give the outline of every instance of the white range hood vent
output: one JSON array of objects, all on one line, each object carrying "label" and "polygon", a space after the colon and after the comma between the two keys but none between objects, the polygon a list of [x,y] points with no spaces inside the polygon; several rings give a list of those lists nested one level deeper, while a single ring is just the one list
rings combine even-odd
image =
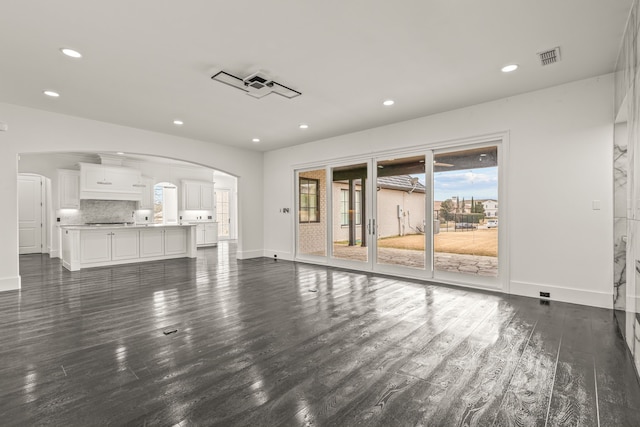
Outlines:
[{"label": "white range hood vent", "polygon": [[124,158],[120,156],[116,155],[106,154],[97,154],[99,155],[101,164],[106,165],[118,166],[122,166]]}]

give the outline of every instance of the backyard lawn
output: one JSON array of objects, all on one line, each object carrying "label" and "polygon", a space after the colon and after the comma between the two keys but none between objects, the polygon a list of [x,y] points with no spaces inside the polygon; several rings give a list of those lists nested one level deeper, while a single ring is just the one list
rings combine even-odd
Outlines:
[{"label": "backyard lawn", "polygon": [[[434,236],[434,240],[435,252],[488,256],[496,257],[498,248],[498,232],[496,228],[491,229],[481,229],[470,231],[442,231]],[[416,250],[424,251],[424,235],[415,234],[398,237],[383,238],[378,240],[378,247]]]}]

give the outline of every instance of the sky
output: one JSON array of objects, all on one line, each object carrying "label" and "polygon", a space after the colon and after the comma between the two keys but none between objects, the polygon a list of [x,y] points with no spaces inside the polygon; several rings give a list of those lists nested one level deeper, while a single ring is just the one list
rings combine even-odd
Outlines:
[{"label": "sky", "polygon": [[498,167],[492,167],[488,168],[460,170],[452,171],[440,172],[434,173],[434,201],[443,201],[458,195],[460,200],[464,199],[470,201],[472,197],[475,199],[489,199],[498,200]]}]

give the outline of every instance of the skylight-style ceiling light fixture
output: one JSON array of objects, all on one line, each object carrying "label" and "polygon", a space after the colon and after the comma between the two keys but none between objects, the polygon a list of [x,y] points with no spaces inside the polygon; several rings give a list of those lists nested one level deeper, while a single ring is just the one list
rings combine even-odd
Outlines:
[{"label": "skylight-style ceiling light fixture", "polygon": [[185,123],[181,120],[177,119],[173,121],[173,124],[177,126],[181,126]]},{"label": "skylight-style ceiling light fixture", "polygon": [[383,103],[384,106],[390,106],[394,105],[395,101],[390,99],[386,100]]},{"label": "skylight-style ceiling light fixture", "polygon": [[43,93],[44,95],[55,98],[59,97],[60,95],[59,93],[51,90],[44,90]]},{"label": "skylight-style ceiling light fixture", "polygon": [[504,73],[509,73],[514,71],[518,69],[518,65],[516,64],[509,64],[511,65],[507,65],[501,68],[501,71]]},{"label": "skylight-style ceiling light fixture", "polygon": [[61,48],[60,51],[65,55],[69,57],[79,59],[77,58],[82,58],[82,54],[79,52],[75,50],[68,48]]},{"label": "skylight-style ceiling light fixture", "polygon": [[310,125],[303,123],[299,125],[299,128],[302,129],[307,129],[310,127],[308,126]]},{"label": "skylight-style ceiling light fixture", "polygon": [[260,141],[260,139],[258,138],[254,138],[253,137],[252,142],[257,143],[261,142]]}]

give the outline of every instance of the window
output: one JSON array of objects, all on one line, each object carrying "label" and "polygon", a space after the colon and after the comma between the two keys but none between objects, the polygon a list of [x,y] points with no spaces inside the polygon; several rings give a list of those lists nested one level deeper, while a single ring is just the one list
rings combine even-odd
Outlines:
[{"label": "window", "polygon": [[301,177],[299,180],[299,194],[300,198],[299,221],[301,223],[305,223],[320,222],[319,201],[319,180]]},{"label": "window", "polygon": [[229,237],[230,233],[230,190],[226,189],[220,189],[215,192],[216,198],[216,217],[218,224],[218,237]]},{"label": "window", "polygon": [[[340,206],[341,210],[341,225],[346,227],[349,223],[349,191],[346,189],[342,189],[341,192]],[[355,224],[360,226],[361,222],[361,191],[356,189],[355,206]]]}]

